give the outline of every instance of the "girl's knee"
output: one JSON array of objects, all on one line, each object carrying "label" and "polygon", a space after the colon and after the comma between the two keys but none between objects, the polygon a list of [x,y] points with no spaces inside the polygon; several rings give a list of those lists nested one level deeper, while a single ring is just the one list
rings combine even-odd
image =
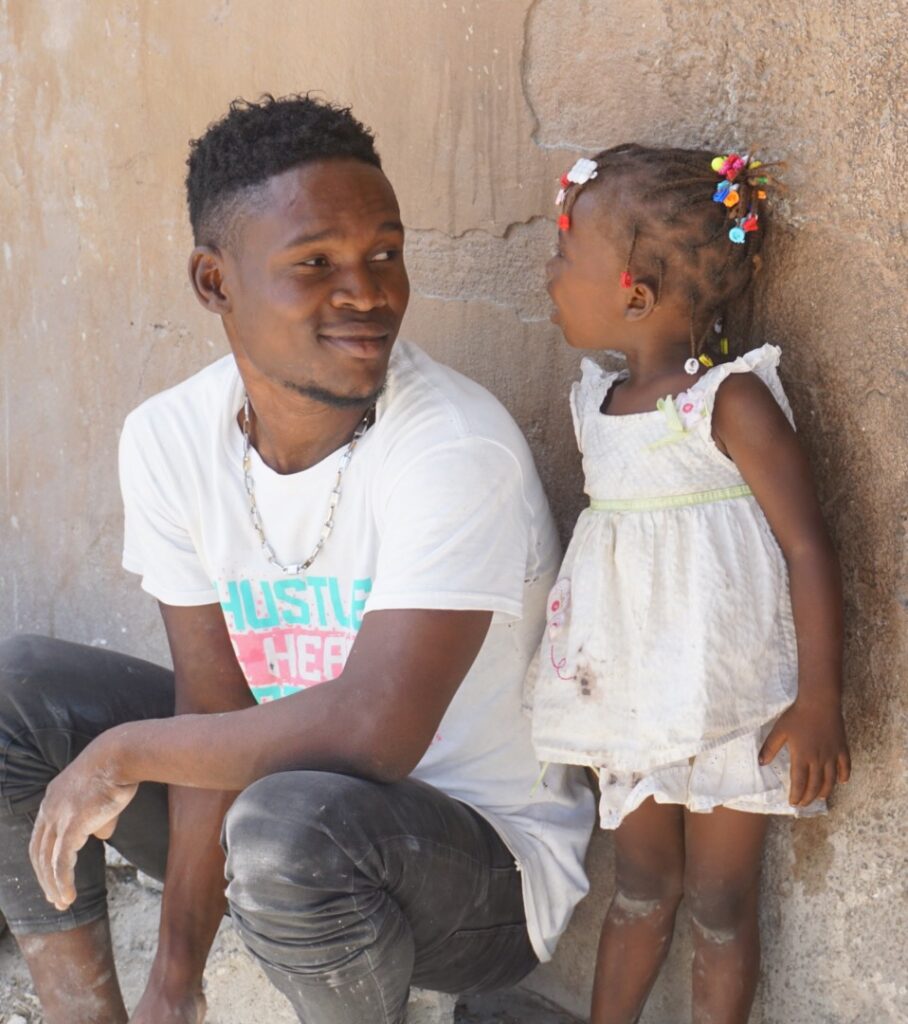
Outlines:
[{"label": "girl's knee", "polygon": [[627,865],[619,865],[616,874],[616,886],[612,904],[612,914],[627,920],[637,920],[654,916],[674,915],[683,896],[683,877],[680,869],[651,872]]},{"label": "girl's knee", "polygon": [[713,879],[708,880],[700,879],[686,881],[685,898],[695,931],[701,938],[714,943],[723,943],[731,941],[737,936],[743,927],[750,927],[756,915],[758,882],[749,878],[745,880]]}]

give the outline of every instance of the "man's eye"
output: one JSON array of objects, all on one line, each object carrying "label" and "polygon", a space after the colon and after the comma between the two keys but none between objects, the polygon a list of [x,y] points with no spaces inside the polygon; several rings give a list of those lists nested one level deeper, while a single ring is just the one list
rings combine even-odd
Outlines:
[{"label": "man's eye", "polygon": [[388,250],[384,250],[376,254],[372,258],[372,262],[385,262],[394,260],[398,258],[400,254],[400,251],[395,249],[390,249]]},{"label": "man's eye", "polygon": [[325,257],[317,256],[299,261],[297,265],[306,267],[321,268],[327,266],[327,261]]}]

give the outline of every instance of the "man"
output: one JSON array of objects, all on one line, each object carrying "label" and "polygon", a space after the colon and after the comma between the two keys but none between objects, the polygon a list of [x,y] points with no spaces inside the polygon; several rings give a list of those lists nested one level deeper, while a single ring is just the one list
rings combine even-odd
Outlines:
[{"label": "man", "polygon": [[367,131],[347,111],[303,97],[234,105],[191,149],[187,189],[195,242],[188,269],[199,302],[222,319],[232,354],[132,412],[122,434],[120,469],[126,516],[124,564],[159,602],[174,662],[174,674],[134,659],[41,638],[18,638],[3,648],[0,696],[0,907],[16,932],[50,1024],[126,1021],[110,951],[99,836],[146,870],[166,874],[158,951],[133,1024],[194,1024],[204,1016],[201,977],[207,953],[226,905],[244,941],[303,1020],[329,1024],[400,1023],[410,983],[455,992],[512,984],[548,955],[586,885],[581,863],[592,820],[591,797],[575,776],[553,766],[541,784],[520,705],[521,680],[540,633],[558,554],[551,518],[525,442],[503,408],[484,390],[396,338],[409,294],[398,205]]}]

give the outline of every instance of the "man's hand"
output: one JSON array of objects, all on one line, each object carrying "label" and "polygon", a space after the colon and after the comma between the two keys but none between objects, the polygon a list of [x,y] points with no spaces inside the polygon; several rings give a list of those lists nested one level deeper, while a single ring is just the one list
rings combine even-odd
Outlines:
[{"label": "man's hand", "polygon": [[29,855],[37,877],[47,899],[59,910],[66,910],[75,901],[74,871],[78,852],[92,835],[105,840],[113,833],[120,815],[134,797],[138,785],[120,785],[111,778],[109,762],[104,753],[104,739],[103,735],[87,747],[85,751],[50,783],[38,813],[29,848]]},{"label": "man's hand", "polygon": [[129,1024],[203,1024],[207,1008],[205,997],[200,991],[177,998],[168,997],[150,981],[139,1003],[129,1019]]},{"label": "man's hand", "polygon": [[844,783],[848,781],[851,769],[849,753],[841,714],[837,706],[818,707],[798,700],[781,715],[764,743],[760,753],[760,764],[769,764],[787,743],[791,760],[789,801],[792,806],[805,807],[815,800],[828,798],[837,782]]}]

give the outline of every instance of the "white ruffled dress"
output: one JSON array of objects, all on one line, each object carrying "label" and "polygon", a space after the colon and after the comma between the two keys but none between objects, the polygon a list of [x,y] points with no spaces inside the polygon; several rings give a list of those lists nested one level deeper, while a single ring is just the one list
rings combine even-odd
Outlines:
[{"label": "white ruffled dress", "polygon": [[591,504],[580,516],[548,605],[548,624],[530,682],[534,742],[540,760],[593,766],[600,774],[602,827],[614,828],[647,797],[705,812],[719,806],[754,812],[802,815],[823,812],[823,800],[803,809],[790,807],[787,748],[768,766],[759,766],[758,752],[775,719],[793,702],[797,689],[797,657],[785,559],[765,517],[735,465],[712,440],[712,412],[718,387],[732,373],[754,372],[764,381],[790,420],[792,415],[776,371],[781,350],[768,345],[708,371],[683,393],[647,413],[611,417],[599,411],[606,395],[623,374],[604,371],[589,358],[582,362],[582,379],[572,387],[571,408]]}]

